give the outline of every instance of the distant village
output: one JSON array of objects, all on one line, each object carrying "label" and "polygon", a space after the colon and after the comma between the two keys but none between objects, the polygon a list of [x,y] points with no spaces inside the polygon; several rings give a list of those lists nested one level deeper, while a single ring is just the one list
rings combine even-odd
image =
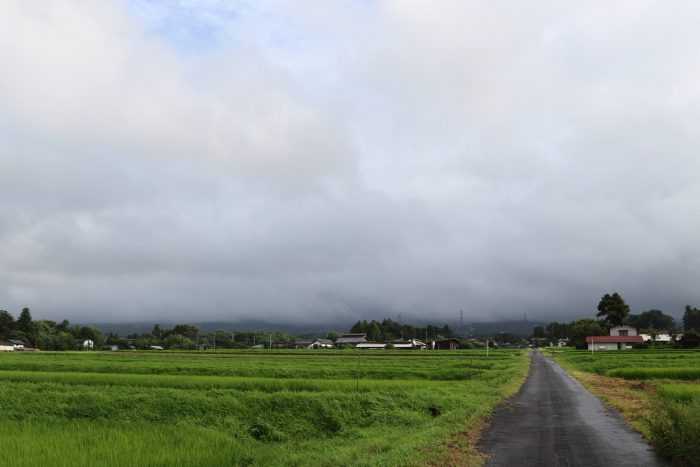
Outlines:
[{"label": "distant village", "polygon": [[306,337],[283,332],[217,330],[209,333],[201,333],[198,327],[192,324],[179,324],[169,329],[155,324],[150,331],[120,336],[111,332],[105,333],[93,326],[74,325],[67,321],[33,320],[29,308],[24,308],[16,319],[8,311],[0,310],[0,351],[73,350],[202,350],[225,349],[311,349],[406,350],[450,350],[480,348],[572,347],[590,350],[621,350],[659,346],[691,348],[700,347],[700,309],[686,305],[680,327],[673,318],[659,310],[649,310],[636,315],[630,313],[629,307],[618,293],[604,295],[599,303],[597,318],[586,318],[567,323],[552,322],[546,325],[532,325],[531,334],[497,332],[486,335],[478,335],[461,326],[458,330],[447,326],[416,326],[388,319],[356,322],[347,333],[330,332],[321,337]]}]

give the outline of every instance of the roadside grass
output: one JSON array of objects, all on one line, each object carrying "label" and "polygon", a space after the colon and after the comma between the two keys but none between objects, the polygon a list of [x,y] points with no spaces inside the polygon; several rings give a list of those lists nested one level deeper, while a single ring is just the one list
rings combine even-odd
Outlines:
[{"label": "roadside grass", "polygon": [[700,380],[700,368],[696,367],[670,367],[666,368],[644,367],[633,367],[629,368],[619,368],[606,371],[606,374],[613,377],[620,377],[626,379],[632,379],[636,380],[645,379],[664,379],[687,380]]},{"label": "roadside grass", "polygon": [[569,350],[549,353],[588,389],[620,412],[625,419],[650,442],[658,453],[676,465],[700,466],[700,379],[700,351],[666,349],[658,351],[651,350],[603,351],[595,352],[593,356],[589,352]]},{"label": "roadside grass", "polygon": [[478,465],[481,457],[468,441],[474,438],[493,408],[518,387],[527,371],[527,354],[521,351],[494,351],[488,359],[479,351],[433,352],[301,352],[274,351],[258,353],[240,352],[214,353],[106,353],[96,352],[16,354],[0,354],[0,411],[5,416],[0,428],[0,452],[15,465],[152,465],[156,466],[223,465],[426,465],[458,454],[462,465]]}]

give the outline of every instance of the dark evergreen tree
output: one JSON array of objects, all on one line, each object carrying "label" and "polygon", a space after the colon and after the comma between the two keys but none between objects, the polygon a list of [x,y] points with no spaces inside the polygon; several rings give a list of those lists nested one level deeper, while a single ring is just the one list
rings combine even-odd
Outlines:
[{"label": "dark evergreen tree", "polygon": [[685,331],[693,330],[700,331],[700,309],[686,305],[682,320],[683,322],[683,326]]},{"label": "dark evergreen tree", "polygon": [[614,293],[611,295],[606,293],[601,299],[597,308],[599,312],[596,316],[600,317],[604,317],[611,327],[623,324],[628,316],[630,311],[629,307],[618,293]]}]

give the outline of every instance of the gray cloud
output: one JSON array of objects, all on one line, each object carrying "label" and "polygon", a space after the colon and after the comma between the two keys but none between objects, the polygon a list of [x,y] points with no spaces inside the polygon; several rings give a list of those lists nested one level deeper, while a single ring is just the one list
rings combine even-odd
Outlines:
[{"label": "gray cloud", "polygon": [[437,6],[418,1],[350,2],[110,2],[3,2],[0,14],[0,307],[15,310],[29,304],[37,317],[93,321],[266,319],[278,321],[328,321],[403,315],[406,320],[452,320],[464,309],[467,321],[528,317],[546,320],[591,316],[601,294],[619,290],[636,312],[655,307],[678,316],[684,304],[698,304],[700,181],[699,141],[695,127],[699,114],[697,6],[690,2],[620,2],[606,6],[564,2],[482,4],[446,1]]}]

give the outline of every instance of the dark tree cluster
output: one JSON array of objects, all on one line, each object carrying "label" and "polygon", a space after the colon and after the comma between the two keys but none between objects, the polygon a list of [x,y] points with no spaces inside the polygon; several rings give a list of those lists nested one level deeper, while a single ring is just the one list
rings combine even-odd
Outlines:
[{"label": "dark tree cluster", "polygon": [[427,339],[438,339],[452,337],[456,335],[448,325],[437,327],[429,324],[425,327],[418,327],[408,324],[402,324],[387,318],[380,322],[375,320],[369,322],[365,320],[357,321],[352,327],[350,333],[363,333],[367,335],[368,340],[375,341],[386,342],[397,339]]},{"label": "dark tree cluster", "polygon": [[154,345],[169,349],[194,349],[200,346],[207,348],[232,349],[246,349],[258,344],[269,348],[271,342],[273,347],[281,342],[295,342],[296,337],[290,333],[249,331],[237,332],[228,332],[220,330],[206,334],[200,334],[198,327],[191,324],[178,324],[171,329],[164,329],[157,323],[150,333],[132,334],[127,336],[127,339],[121,339],[117,345],[128,347],[132,346],[138,349],[147,349]]}]

